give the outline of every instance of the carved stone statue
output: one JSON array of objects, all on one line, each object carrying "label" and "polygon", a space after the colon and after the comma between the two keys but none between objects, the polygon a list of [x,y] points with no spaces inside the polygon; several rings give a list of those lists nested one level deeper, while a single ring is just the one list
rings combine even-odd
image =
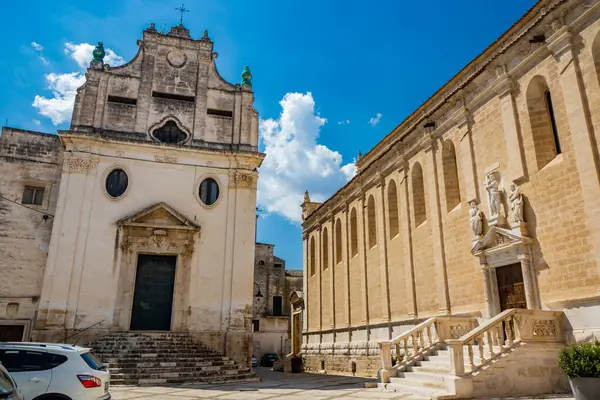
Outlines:
[{"label": "carved stone statue", "polygon": [[304,194],[304,203],[306,203],[310,202],[310,198],[308,190],[306,190]]},{"label": "carved stone statue", "polygon": [[520,223],[524,222],[523,217],[523,199],[520,191],[514,183],[510,185],[510,191],[508,199],[509,200],[512,214],[512,218],[515,223]]},{"label": "carved stone statue", "polygon": [[471,200],[470,205],[470,210],[469,210],[471,229],[472,229],[474,238],[481,236],[483,231],[483,214],[478,208],[475,202]]},{"label": "carved stone statue", "polygon": [[499,182],[495,173],[491,173],[486,176],[485,181],[485,188],[488,192],[489,199],[490,213],[490,218],[496,217],[500,215],[501,207],[501,193],[499,187]]},{"label": "carved stone statue", "polygon": [[247,86],[250,88],[252,87],[252,82],[251,84],[252,76],[252,75],[248,66],[245,66],[241,75],[242,76],[242,80],[241,82],[242,86],[246,85]]}]

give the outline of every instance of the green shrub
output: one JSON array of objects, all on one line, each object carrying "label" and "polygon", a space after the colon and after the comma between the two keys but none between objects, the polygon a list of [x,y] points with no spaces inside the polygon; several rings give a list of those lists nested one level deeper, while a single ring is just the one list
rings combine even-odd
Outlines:
[{"label": "green shrub", "polygon": [[596,378],[600,378],[600,342],[596,338],[593,343],[584,343],[572,345],[566,348],[562,349],[559,355],[558,363],[564,374],[570,378],[585,378],[589,377]]}]

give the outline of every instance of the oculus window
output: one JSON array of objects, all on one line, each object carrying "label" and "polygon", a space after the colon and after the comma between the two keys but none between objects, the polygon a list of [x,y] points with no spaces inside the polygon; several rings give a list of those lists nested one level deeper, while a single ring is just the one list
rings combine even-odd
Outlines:
[{"label": "oculus window", "polygon": [[205,205],[209,206],[214,204],[218,200],[219,194],[219,188],[217,183],[213,178],[208,178],[203,180],[199,188],[199,195],[200,199]]},{"label": "oculus window", "polygon": [[108,174],[106,181],[106,190],[109,196],[113,198],[118,198],[122,196],[126,191],[128,187],[128,177],[125,171],[121,169],[115,169]]}]

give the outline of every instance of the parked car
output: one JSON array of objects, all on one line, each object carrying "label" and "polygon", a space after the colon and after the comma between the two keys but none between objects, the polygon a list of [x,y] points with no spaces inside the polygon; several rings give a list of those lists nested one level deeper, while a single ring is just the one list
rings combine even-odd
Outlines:
[{"label": "parked car", "polygon": [[0,399],[7,400],[25,400],[18,386],[9,373],[3,366],[0,362]]},{"label": "parked car", "polygon": [[253,355],[252,354],[252,359],[251,363],[252,367],[258,367],[258,359]]},{"label": "parked car", "polygon": [[109,391],[110,373],[98,358],[87,348],[74,345],[47,343],[0,342],[0,361],[16,382],[26,400],[46,399],[53,395],[62,400],[107,400],[112,397]]},{"label": "parked car", "polygon": [[266,367],[272,367],[275,361],[279,359],[278,355],[274,353],[265,353],[261,358],[260,365]]}]

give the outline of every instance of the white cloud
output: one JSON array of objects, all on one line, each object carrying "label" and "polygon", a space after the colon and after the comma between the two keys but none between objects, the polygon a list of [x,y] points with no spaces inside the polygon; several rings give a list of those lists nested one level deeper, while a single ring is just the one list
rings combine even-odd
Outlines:
[{"label": "white cloud", "polygon": [[54,125],[58,125],[69,120],[71,116],[77,88],[83,85],[85,81],[85,75],[74,71],[73,73],[59,74],[52,73],[44,75],[48,84],[47,88],[51,90],[53,94],[53,98],[47,98],[42,96],[36,95],[32,105],[38,109],[38,113],[43,116],[51,119]]},{"label": "white cloud", "polygon": [[34,125],[39,126],[41,125],[41,121],[37,119],[32,119],[32,123],[33,121]]},{"label": "white cloud", "polygon": [[40,51],[44,50],[44,47],[42,45],[35,42],[31,42],[31,46],[35,49],[33,50]]},{"label": "white cloud", "polygon": [[321,127],[328,121],[315,113],[315,102],[310,92],[305,94],[288,92],[280,102],[282,110],[278,120],[270,119],[260,121],[260,135],[265,148],[266,157],[261,167],[258,189],[258,203],[271,213],[277,213],[294,222],[301,222],[301,206],[304,191],[308,188],[312,201],[324,201],[351,178],[355,173],[355,168],[353,163],[342,166],[342,158],[341,154],[317,143]]},{"label": "white cloud", "polygon": [[[64,52],[76,61],[80,68],[87,68],[93,58],[93,51],[95,47],[94,45],[87,43],[74,44],[69,42],[66,42]],[[104,63],[113,66],[118,66],[124,64],[124,59],[109,48],[105,48],[105,54]]]},{"label": "white cloud", "polygon": [[368,122],[371,126],[375,126],[378,125],[383,115],[382,113],[377,113],[375,117],[370,118],[369,122]]},{"label": "white cloud", "polygon": [[[33,106],[38,109],[38,113],[43,116],[51,119],[54,125],[58,125],[69,120],[71,116],[77,89],[85,83],[85,76],[83,71],[64,73],[59,74],[53,73],[46,74],[45,77],[48,89],[52,91],[53,97],[49,98],[40,95],[36,95],[34,99]],[[69,55],[77,63],[81,70],[85,70],[88,66],[93,57],[92,53],[95,46],[87,43],[74,44],[72,43],[65,43],[65,54]],[[115,54],[113,50],[109,49],[105,49],[106,56],[104,61],[110,65],[115,66],[125,63],[123,58]],[[46,59],[41,55],[42,62],[47,63]],[[34,44],[40,46],[33,41],[31,45],[35,48]]]},{"label": "white cloud", "polygon": [[338,124],[339,125],[345,125],[350,124],[350,120],[341,120],[343,121],[339,121]]}]

